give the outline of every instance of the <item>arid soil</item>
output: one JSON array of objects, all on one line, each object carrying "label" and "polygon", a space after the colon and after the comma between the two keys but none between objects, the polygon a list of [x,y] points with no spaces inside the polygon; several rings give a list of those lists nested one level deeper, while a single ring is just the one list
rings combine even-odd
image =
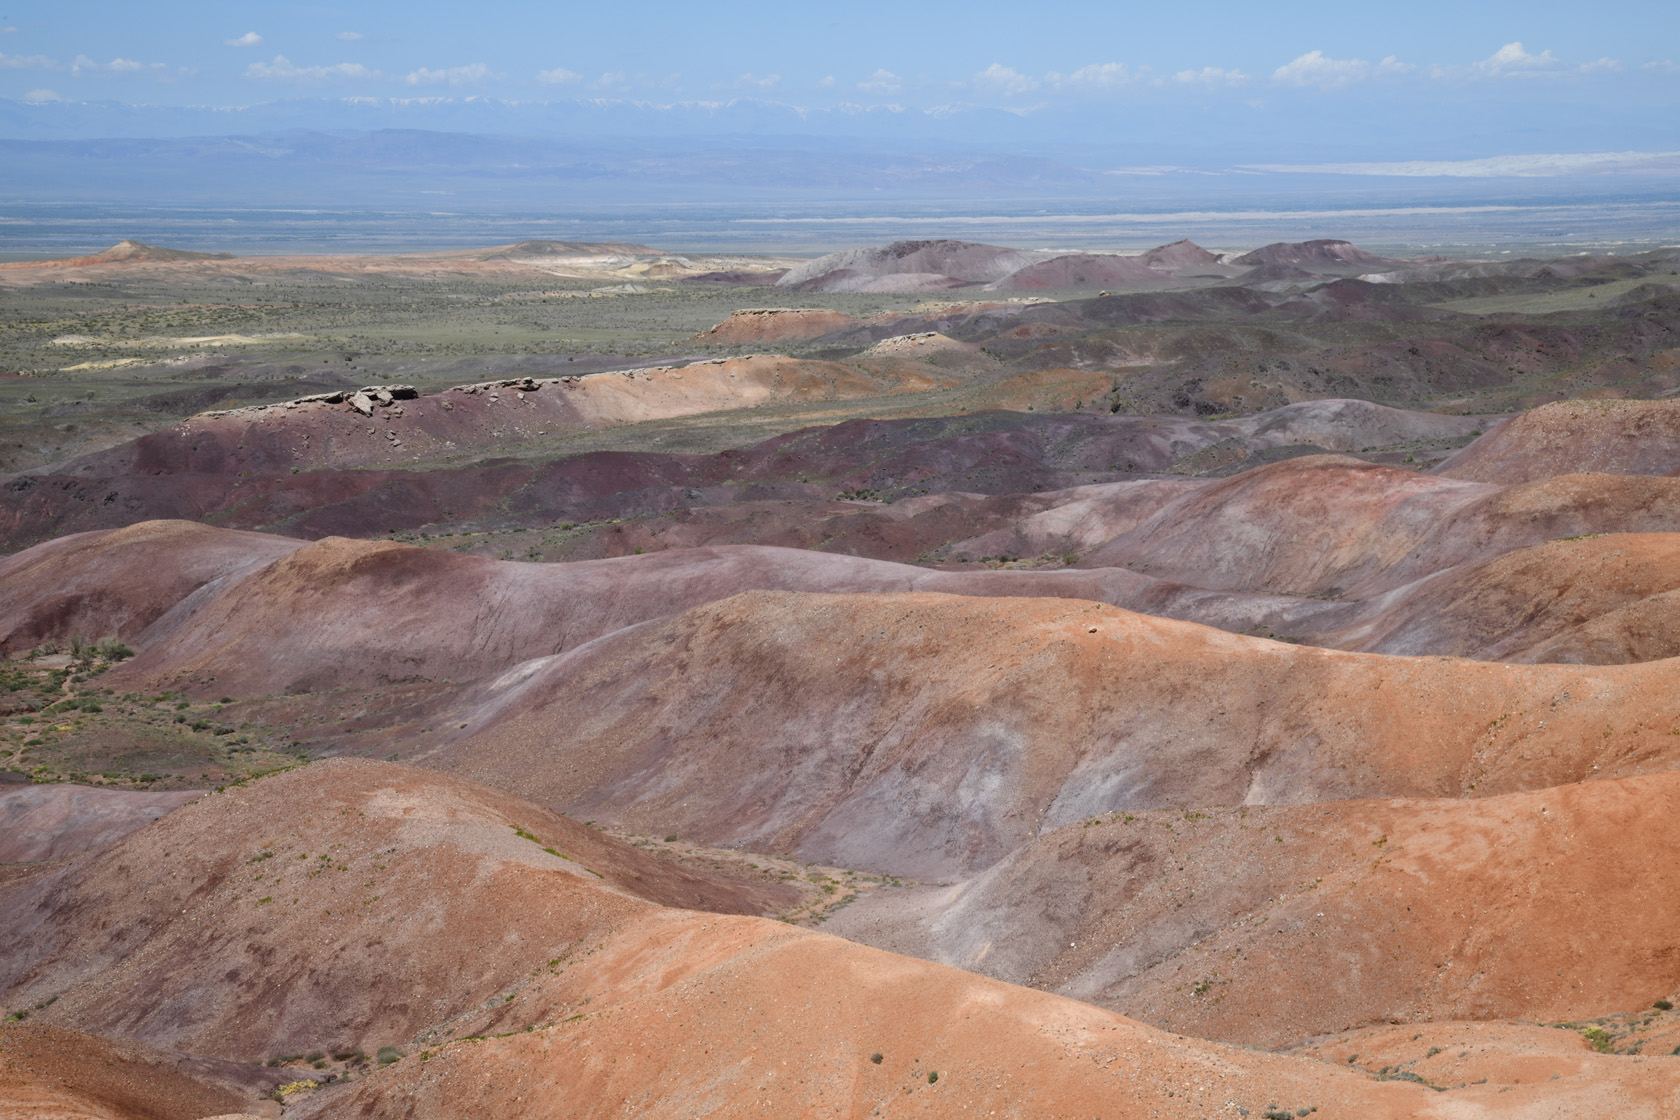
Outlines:
[{"label": "arid soil", "polygon": [[[92,258],[0,268],[0,287],[46,306],[80,283],[133,293],[167,282],[472,291],[480,306],[610,308],[666,284],[666,299],[732,312],[660,327],[668,359],[626,364],[603,352],[475,379],[389,377],[396,359],[353,353],[240,407],[159,415],[139,434],[0,477],[0,1098],[0,1116],[97,1120],[714,1116],[1529,1118],[1680,1115],[1680,401],[1680,309],[1663,252],[1539,262],[1398,261],[1329,239],[1218,254],[1178,241],[1134,258],[923,240],[798,261],[682,257],[639,246],[536,242],[463,253],[244,261],[128,243]],[[152,309],[37,341],[89,362],[164,315]]]}]

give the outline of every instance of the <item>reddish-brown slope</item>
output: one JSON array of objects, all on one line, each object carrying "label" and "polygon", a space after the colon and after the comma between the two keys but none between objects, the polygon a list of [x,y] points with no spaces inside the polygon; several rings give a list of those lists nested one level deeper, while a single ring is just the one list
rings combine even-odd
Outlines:
[{"label": "reddish-brown slope", "polygon": [[44,784],[12,789],[0,788],[0,863],[59,859],[116,841],[199,796],[199,791],[149,792],[106,790],[67,784]]},{"label": "reddish-brown slope", "polygon": [[[1381,1083],[1347,1069],[1165,1035],[1094,1007],[762,921],[666,915],[613,936],[585,969],[538,977],[529,998],[575,1020],[527,1019],[519,1006],[500,1026],[511,1036],[457,1044],[293,1106],[300,1120],[341,1116],[498,1120],[541,1114],[583,1118],[635,1116],[912,1117],[1162,1117],[1176,1120],[1282,1107],[1318,1109],[1317,1116],[1384,1120],[1435,1115],[1433,1092],[1402,1082]],[[1631,1081],[1632,1115],[1656,1117],[1652,1101],[1680,1084],[1680,1070],[1659,1068]],[[1500,1105],[1496,1085],[1453,1101],[1461,1117],[1490,1115],[1462,1109]],[[1604,1068],[1594,1079],[1601,1091],[1621,1089]]]},{"label": "reddish-brown slope", "polygon": [[1492,492],[1488,486],[1436,478],[1341,457],[1311,456],[1274,464],[1203,486],[1168,504],[1136,528],[1082,555],[1085,566],[1119,566],[1211,589],[1261,591],[1298,595],[1337,595],[1379,575],[1401,560],[1435,525],[1459,508]]},{"label": "reddish-brown slope", "polygon": [[918,595],[813,595],[754,592],[615,635],[508,676],[462,715],[465,740],[432,756],[432,763],[593,818],[900,874],[942,877],[986,867],[1038,832],[1118,808],[1298,803],[1352,797],[1486,795],[1602,776],[1651,772],[1674,764],[1680,711],[1669,661],[1622,667],[1525,666],[1352,654],[1269,642],[1083,602]]},{"label": "reddish-brown slope", "polygon": [[228,1117],[264,1107],[255,1098],[288,1077],[256,1067],[187,1059],[129,1042],[117,1042],[33,1021],[0,1025],[0,1115],[10,1120],[201,1120],[206,1117]]},{"label": "reddish-brown slope", "polygon": [[[327,404],[200,418],[207,427],[155,435],[61,467],[56,474],[18,475],[0,488],[0,542],[22,545],[73,532],[175,516],[243,528],[269,528],[308,538],[332,535],[360,536],[458,522],[536,525],[616,519],[744,499],[825,497],[862,488],[898,498],[949,492],[1025,495],[1113,478],[1119,473],[1168,470],[1187,457],[1221,443],[1220,462],[1238,463],[1257,451],[1302,443],[1354,450],[1401,440],[1453,438],[1477,430],[1480,422],[1343,402],[1306,402],[1234,422],[1078,413],[987,412],[921,419],[861,420],[787,433],[745,448],[708,455],[599,451],[542,462],[500,460],[435,470],[344,469],[330,465],[342,450],[352,465],[382,454],[407,467],[414,441],[394,403],[360,428]],[[453,446],[426,445],[427,452],[466,457],[512,441],[539,441],[551,427],[531,399],[554,390],[543,382],[534,395],[512,387],[458,394],[465,432],[446,436]],[[1049,386],[1033,386],[1034,375],[964,391],[978,407],[995,398],[1024,403],[1099,399],[1102,386],[1063,373]],[[883,380],[931,385],[926,364],[880,359]],[[319,407],[331,421],[312,435],[308,416],[293,415]]]},{"label": "reddish-brown slope", "polygon": [[186,604],[144,633],[137,657],[110,672],[110,687],[151,689],[183,687],[245,696],[417,681],[472,681],[532,659],[568,650],[612,632],[752,589],[849,592],[936,591],[977,595],[1058,596],[1116,602],[1151,582],[1123,571],[948,572],[828,553],[750,546],[671,550],[641,556],[553,565],[497,561],[392,543],[330,538],[303,546],[237,581]]},{"label": "reddish-brown slope", "polygon": [[1488,482],[1517,483],[1555,475],[1584,472],[1670,476],[1680,473],[1680,401],[1577,400],[1546,404],[1505,421],[1437,467],[1436,473],[1453,477]]},{"label": "reddish-brown slope", "polygon": [[[1326,644],[1381,653],[1411,655],[1436,654],[1506,661],[1583,661],[1600,665],[1680,656],[1680,550],[1680,533],[1597,535],[1517,549],[1486,562],[1450,571],[1410,589],[1385,609],[1374,610],[1358,624],[1324,636]],[[1580,645],[1589,626],[1600,636],[1636,617],[1640,620],[1637,639],[1609,645],[1597,640],[1589,657],[1565,656],[1566,651],[1589,652]]]},{"label": "reddish-brown slope", "polygon": [[1680,990],[1680,875],[1672,859],[1680,850],[1680,774],[1666,773],[1466,801],[1364,801],[1195,813],[1116,814],[1040,837],[985,873],[955,888],[875,893],[834,917],[830,927],[844,936],[1091,1001],[1176,1032],[1270,1047],[1371,1023],[1498,1018],[1556,1021],[1642,1010]]},{"label": "reddish-brown slope", "polygon": [[1680,531],[1680,479],[1607,474],[1563,474],[1501,488],[1453,509],[1427,531],[1409,553],[1359,590],[1371,595],[1390,590],[1451,567],[1488,561],[1508,551],[1564,538],[1603,533],[1656,533]]},{"label": "reddish-brown slope", "polygon": [[250,1061],[281,1053],[346,1046],[372,1051],[474,1011],[548,962],[587,949],[609,931],[667,904],[752,913],[782,904],[782,889],[744,885],[678,869],[509,795],[451,778],[382,763],[340,759],[234,788],[184,807],[99,853],[5,884],[0,899],[0,1006],[15,1008],[58,997],[36,1016],[48,1022],[220,1058]]},{"label": "reddish-brown slope", "polygon": [[[1091,533],[1082,533],[1081,567],[1119,566],[1203,588],[1303,595],[1362,598],[1390,591],[1453,566],[1488,561],[1508,551],[1563,537],[1600,533],[1680,531],[1680,480],[1608,475],[1568,475],[1508,486],[1464,482],[1330,456],[1310,456],[1282,462],[1188,488],[1140,523],[1101,543],[1091,544]],[[1033,519],[1049,528],[1059,521],[1052,510]],[[974,555],[978,542],[962,542],[952,550]],[[1022,523],[1021,533],[1032,534],[1034,523]]]},{"label": "reddish-brown slope", "polygon": [[1144,252],[1139,259],[1149,267],[1170,271],[1199,268],[1218,265],[1221,259],[1188,239],[1181,239]]},{"label": "reddish-brown slope", "polygon": [[859,324],[859,320],[840,312],[823,309],[761,308],[737,310],[723,321],[693,336],[694,343],[725,346],[779,344],[803,342]]},{"label": "reddish-brown slope", "polygon": [[293,551],[301,542],[262,534],[230,531],[183,521],[153,521],[115,530],[76,534],[57,539],[0,560],[0,653],[16,655],[49,638],[118,636],[130,641],[195,592],[211,596],[234,580]]},{"label": "reddish-brown slope", "polygon": [[[202,1115],[227,1103],[191,1098],[160,1054],[143,1073],[132,1068],[139,1047],[81,1039],[59,1028],[67,1022],[243,1058],[280,1049],[401,1047],[402,1060],[319,1091],[290,1094],[288,1116],[434,1117],[513,1118],[539,1108],[572,1117],[702,1113],[795,1116],[1103,1115],[1136,1113],[1186,1119],[1215,1112],[1315,1108],[1328,1117],[1534,1117],[1533,1101],[1494,1081],[1442,1100],[1421,1085],[1375,1081],[1361,1070],[1171,1036],[1092,1006],[760,919],[662,909],[623,892],[625,885],[657,895],[662,884],[716,891],[512,797],[386,765],[333,763],[262,781],[175,813],[114,850],[115,868],[90,869],[77,860],[16,909],[36,923],[36,936],[0,943],[26,947],[63,995],[36,1014],[24,1045],[0,1098],[40,1103],[41,1072],[60,1079],[47,1103],[114,1120]],[[1557,1061],[1552,1103],[1589,1094],[1627,1116],[1656,1118],[1680,1085],[1680,1068],[1584,1057],[1573,1066]],[[179,1065],[202,1081],[291,1081],[308,1071],[246,1072],[195,1059]],[[512,832],[516,823],[605,874],[597,880]],[[76,914],[68,932],[55,925],[67,894],[125,909]],[[82,1108],[114,1084],[125,1111]],[[299,843],[320,856],[285,865]],[[56,1052],[37,1062],[35,1041],[52,1042]],[[205,873],[231,857],[231,874]],[[64,931],[77,945],[51,944]]]}]

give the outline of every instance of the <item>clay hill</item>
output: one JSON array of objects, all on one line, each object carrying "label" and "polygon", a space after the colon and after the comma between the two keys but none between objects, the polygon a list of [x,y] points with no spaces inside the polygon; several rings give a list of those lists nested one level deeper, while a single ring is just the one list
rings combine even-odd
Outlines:
[{"label": "clay hill", "polygon": [[1221,258],[1185,238],[1144,252],[1139,259],[1143,264],[1153,269],[1175,273],[1200,268],[1207,268],[1221,263]]},{"label": "clay hill", "polygon": [[123,261],[179,261],[232,259],[232,253],[208,253],[160,247],[133,240],[124,240],[106,250],[78,260],[74,263],[99,263]]},{"label": "clay hill", "polygon": [[[231,1071],[245,1070],[245,1100],[271,1085],[293,1115],[520,1116],[536,1107],[594,1116],[636,1110],[855,1115],[1012,1111],[1029,1099],[1037,1112],[1097,1114],[1116,1105],[1184,1118],[1221,1108],[1317,1110],[1326,1115],[1413,1116],[1435,1104],[1431,1086],[1373,1079],[1365,1070],[1189,1040],[1077,1002],[740,914],[754,903],[696,876],[678,883],[645,856],[528,804],[468,783],[375,763],[338,761],[212,796],[168,816],[102,853],[14,878],[0,897],[0,919],[14,932],[26,913],[32,951],[5,961],[4,990],[11,1004],[50,987],[56,998],[0,1037],[11,1059],[8,1106],[97,1102],[111,1115],[194,1115],[240,1100]],[[1500,1080],[1449,1088],[1454,1105],[1486,1115],[1524,1115],[1535,1106],[1534,1067],[1569,1079],[1548,1092],[1615,1102],[1626,1115],[1656,1116],[1679,1071],[1638,1069],[1545,1038],[1511,1050]],[[446,950],[455,938],[472,938],[479,949],[468,959]],[[156,1055],[186,1052],[195,1067],[170,1069]],[[138,895],[155,901],[143,918],[120,901]]]},{"label": "clay hill", "polygon": [[[1671,805],[1680,781],[1666,773],[1479,799],[1341,801],[1307,806],[1227,808],[1212,812],[1116,812],[1046,832],[994,867],[955,886],[871,894],[833,919],[827,928],[844,936],[1134,1013],[1177,1032],[1272,1048],[1376,1021],[1507,1019],[1550,1022],[1650,1006],[1680,987],[1680,970],[1654,964],[1672,940],[1665,929],[1675,877],[1643,869],[1646,848],[1673,849]],[[1626,919],[1598,930],[1592,915],[1609,905]]]},{"label": "clay hill", "polygon": [[1083,289],[1106,287],[1144,288],[1152,286],[1172,286],[1176,279],[1171,273],[1159,270],[1136,258],[1115,255],[1069,254],[1026,266],[989,285],[989,289],[1003,291],[1033,291]]},{"label": "clay hill", "polygon": [[1254,266],[1276,266],[1303,269],[1314,267],[1369,266],[1395,265],[1401,262],[1371,254],[1346,241],[1330,239],[1323,239],[1294,243],[1275,243],[1234,258],[1232,264]]},{"label": "clay hill", "polygon": [[[1086,289],[1102,287],[1137,289],[1172,286],[1182,273],[1199,271],[1219,278],[1236,273],[1218,269],[1220,259],[1186,240],[1159,247],[1137,257],[1116,254],[1058,253],[1049,250],[1021,251],[967,241],[899,241],[888,245],[833,253],[798,265],[775,282],[778,288],[811,292],[887,292],[932,291],[978,285],[994,291],[1032,291]],[[1345,246],[1341,251],[1305,248],[1297,255],[1312,264],[1344,265],[1360,255],[1375,263],[1396,264],[1368,256],[1345,242],[1305,244]]]},{"label": "clay hill", "polygon": [[[651,358],[538,377],[490,342],[505,377],[376,378],[359,352],[249,407],[159,415],[138,433],[0,479],[0,1115],[109,1120],[628,1116],[1475,1118],[1672,1117],[1680,1107],[1680,691],[1680,321],[1665,252],[1547,261],[1390,260],[1337,240],[1271,245],[1236,258],[1177,241],[1136,257],[918,240],[784,263],[680,255],[631,244],[537,242],[399,259],[135,259],[5,269],[12,291],[206,276],[232,284],[393,284],[406,301],[453,276],[493,340],[567,315]],[[251,364],[184,378],[290,385],[288,373]],[[82,423],[67,403],[34,401],[41,423]],[[636,282],[609,296],[552,278]],[[54,390],[47,376],[0,387],[18,398]]]},{"label": "clay hill", "polygon": [[[208,518],[232,527],[278,530],[304,537],[404,530],[455,523],[538,524],[603,520],[768,500],[823,503],[781,512],[780,520],[831,512],[828,500],[843,492],[909,498],[949,493],[1023,495],[1174,469],[1202,454],[1214,468],[1319,450],[1356,450],[1397,441],[1461,440],[1487,426],[1482,419],[1408,413],[1358,402],[1308,402],[1252,417],[1223,421],[1085,413],[982,412],[945,418],[861,420],[791,432],[742,448],[711,454],[604,451],[554,458],[489,458],[498,442],[537,441],[548,433],[594,430],[719,403],[725,409],[781,400],[816,404],[850,395],[924,387],[943,374],[935,368],[869,376],[840,363],[758,357],[568,379],[488,383],[421,397],[400,386],[196,417],[143,438],[45,470],[17,475],[0,487],[0,538],[16,546],[59,534],[162,517]],[[1071,390],[1094,396],[1110,384],[1102,375]],[[889,369],[903,361],[903,346],[882,356]]]},{"label": "clay hill", "polygon": [[695,340],[698,344],[730,346],[765,344],[784,344],[806,342],[856,325],[858,320],[839,312],[820,309],[756,308],[738,310],[727,319],[696,335]]}]

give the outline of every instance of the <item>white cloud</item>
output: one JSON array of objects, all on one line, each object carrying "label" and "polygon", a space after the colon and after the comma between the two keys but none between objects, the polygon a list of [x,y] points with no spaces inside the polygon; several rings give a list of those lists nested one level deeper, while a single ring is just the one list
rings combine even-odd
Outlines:
[{"label": "white cloud", "polygon": [[43,55],[38,54],[29,56],[10,55],[0,52],[0,69],[62,69],[61,64]]},{"label": "white cloud", "polygon": [[836,79],[834,75],[828,75],[817,82],[817,87],[827,89],[834,88],[836,84]]},{"label": "white cloud", "polygon": [[283,55],[276,55],[271,63],[253,62],[246,69],[243,76],[249,79],[300,81],[310,82],[332,79],[376,78],[381,74],[358,63],[341,63],[329,66],[298,67]]},{"label": "white cloud", "polygon": [[4,27],[0,27],[0,34],[17,34],[19,30],[16,26],[6,26]]},{"label": "white cloud", "polygon": [[1040,84],[1037,80],[1012,68],[995,62],[975,76],[973,80],[975,86],[983,90],[988,90],[1006,97],[1014,97],[1037,90]]},{"label": "white cloud", "polygon": [[1658,71],[1670,73],[1680,72],[1680,66],[1670,59],[1659,60],[1643,63],[1641,69]]},{"label": "white cloud", "polygon": [[255,31],[249,31],[235,38],[224,39],[224,45],[239,48],[256,46],[263,42],[263,37]]},{"label": "white cloud", "polygon": [[1483,178],[1510,177],[1540,177],[1564,175],[1639,172],[1671,173],[1680,168],[1680,152],[1625,152],[1529,154],[1451,161],[1411,161],[1380,163],[1339,163],[1300,165],[1248,165],[1251,170],[1276,172],[1370,176]]},{"label": "white cloud", "polygon": [[1054,87],[1091,90],[1117,87],[1129,80],[1130,76],[1125,65],[1117,62],[1099,64],[1088,64],[1066,75],[1055,72],[1047,74],[1045,81]]},{"label": "white cloud", "polygon": [[1248,80],[1248,76],[1238,69],[1228,69],[1209,66],[1198,70],[1190,69],[1179,71],[1172,76],[1172,81],[1181,84],[1196,84],[1210,86],[1229,86],[1242,84]]},{"label": "white cloud", "polygon": [[735,82],[736,87],[764,90],[771,89],[780,83],[782,79],[780,74],[771,74],[760,77],[749,72],[741,75]]},{"label": "white cloud", "polygon": [[86,75],[125,76],[142,75],[163,80],[167,80],[193,72],[184,68],[174,72],[166,63],[143,63],[117,56],[107,63],[100,63],[84,55],[78,55],[70,65],[71,74],[78,77]]},{"label": "white cloud", "polygon": [[364,38],[364,34],[354,31],[341,31],[335,35],[335,38],[342,41],[359,41]]},{"label": "white cloud", "polygon": [[443,69],[420,68],[408,74],[403,81],[410,85],[433,84],[448,84],[454,86],[477,83],[496,77],[485,64],[477,62],[467,65]]},{"label": "white cloud", "polygon": [[609,90],[628,85],[628,74],[622,70],[616,72],[604,72],[600,77],[590,84],[592,89],[601,90]]},{"label": "white cloud", "polygon": [[1520,41],[1514,41],[1503,46],[1488,58],[1472,65],[1471,70],[1479,75],[1492,77],[1517,76],[1556,71],[1565,65],[1547,49],[1537,55],[1528,52]]},{"label": "white cloud", "polygon": [[582,80],[584,75],[562,67],[557,67],[553,69],[539,71],[536,76],[538,81],[545,84],[565,84],[574,83]]},{"label": "white cloud", "polygon": [[[1501,47],[1486,59],[1464,66],[1450,66],[1438,65],[1431,68],[1430,76],[1437,79],[1458,80],[1562,77],[1624,71],[1624,64],[1616,59],[1604,57],[1578,64],[1569,63],[1544,50],[1537,54],[1527,50],[1520,41],[1514,41]],[[1672,69],[1672,64],[1647,64],[1643,68]]]},{"label": "white cloud", "polygon": [[1336,59],[1326,56],[1322,50],[1313,50],[1274,70],[1273,81],[1299,87],[1314,86],[1324,89],[1330,89],[1373,78],[1395,76],[1408,72],[1415,68],[1389,55],[1374,65],[1363,59]]},{"label": "white cloud", "polygon": [[41,88],[29,91],[24,97],[25,102],[32,104],[43,104],[63,100],[58,93],[50,89]]},{"label": "white cloud", "polygon": [[866,81],[858,83],[858,88],[861,92],[876,94],[893,94],[903,91],[903,82],[899,76],[885,69],[877,69]]}]

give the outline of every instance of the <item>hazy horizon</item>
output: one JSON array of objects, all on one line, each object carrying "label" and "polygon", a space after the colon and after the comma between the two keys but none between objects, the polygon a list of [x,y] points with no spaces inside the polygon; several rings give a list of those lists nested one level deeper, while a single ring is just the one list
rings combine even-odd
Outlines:
[{"label": "hazy horizon", "polygon": [[[539,236],[633,239],[668,248],[809,252],[899,236],[958,236],[1098,248],[1136,247],[1162,232],[1224,241],[1343,235],[1391,249],[1474,251],[1668,244],[1680,240],[1680,117],[1672,111],[1680,85],[1680,16],[1669,6],[1412,5],[1403,11],[1350,13],[1316,2],[1273,11],[1222,3],[1188,13],[1143,6],[1064,4],[1027,13],[992,2],[901,8],[868,2],[834,14],[746,2],[704,11],[661,3],[564,12],[493,3],[462,13],[438,4],[362,3],[330,9],[187,3],[159,11],[75,1],[35,12],[0,3],[0,256],[94,249],[125,236],[187,239],[184,247],[247,252],[305,248],[437,247]],[[282,220],[290,208],[334,213],[334,231],[314,217]]]}]

